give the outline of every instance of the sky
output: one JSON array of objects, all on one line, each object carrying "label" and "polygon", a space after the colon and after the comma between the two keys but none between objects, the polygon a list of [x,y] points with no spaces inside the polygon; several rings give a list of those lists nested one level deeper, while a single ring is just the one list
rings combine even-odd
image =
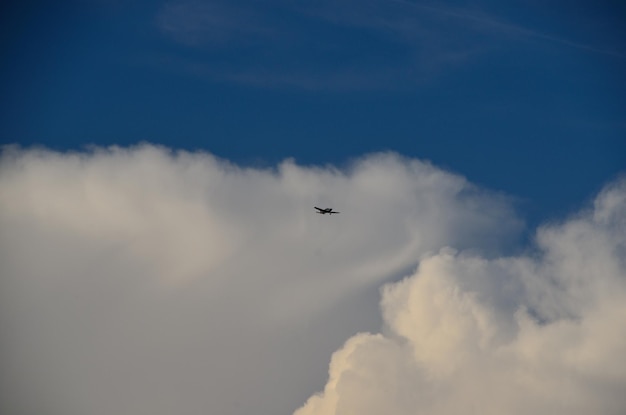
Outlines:
[{"label": "sky", "polygon": [[130,145],[145,141],[178,149],[203,150],[245,165],[272,165],[290,157],[306,164],[343,163],[352,158],[375,151],[393,151],[412,157],[429,160],[485,186],[518,195],[534,224],[547,216],[570,212],[624,168],[626,41],[622,22],[625,10],[621,2],[469,1],[432,2],[393,0],[342,1],[140,1],[73,0],[60,2],[7,2],[2,13],[3,40],[0,85],[2,99],[0,142],[41,145],[60,150],[79,149],[87,145]]},{"label": "sky", "polygon": [[[0,319],[1,409],[8,414],[293,414],[297,415],[506,413],[617,414],[625,413],[626,354],[626,60],[625,7],[618,2],[338,0],[334,1],[70,0],[61,2],[14,1],[0,7],[0,79]],[[340,215],[316,215],[312,206],[334,207]]]}]

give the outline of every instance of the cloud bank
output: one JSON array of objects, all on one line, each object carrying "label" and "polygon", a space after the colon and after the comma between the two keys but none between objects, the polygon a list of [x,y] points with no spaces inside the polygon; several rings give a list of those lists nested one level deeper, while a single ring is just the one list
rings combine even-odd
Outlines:
[{"label": "cloud bank", "polygon": [[[419,261],[448,246],[489,257],[502,254],[523,228],[508,200],[426,163],[392,154],[376,154],[359,159],[344,168],[303,166],[289,160],[270,170],[237,166],[204,153],[175,152],[148,144],[131,148],[113,148],[71,153],[5,147],[0,164],[0,309],[2,380],[0,407],[3,413],[91,414],[264,414],[289,413],[303,404],[310,393],[323,387],[329,355],[356,332],[379,330],[378,287],[413,270]],[[392,327],[410,326],[399,287],[412,285],[405,281],[385,294],[385,318]],[[393,338],[360,336],[348,344],[408,350]],[[334,207],[343,214],[330,217],[314,214],[313,205]],[[418,379],[405,365],[409,357],[379,355],[397,362],[397,368]],[[448,376],[458,364],[440,356],[441,376]],[[557,309],[535,310],[546,314],[570,311],[565,296]],[[454,284],[453,272],[449,278],[431,284]],[[439,353],[459,349],[452,343]],[[391,369],[386,361],[378,359],[379,366]],[[413,383],[397,377],[411,390]]]},{"label": "cloud bank", "polygon": [[[90,414],[277,414],[425,414],[480,413],[620,414],[625,412],[626,354],[626,180],[613,182],[598,195],[592,207],[564,221],[539,228],[533,247],[521,255],[511,250],[522,228],[509,199],[474,186],[462,178],[421,161],[380,153],[358,159],[343,168],[299,165],[289,159],[271,170],[238,166],[204,153],[173,152],[161,147],[143,145],[72,153],[5,148],[0,165],[0,309],[2,380],[0,407],[3,413]],[[314,214],[313,205],[334,207],[343,214],[330,217]]]},{"label": "cloud bank", "polygon": [[450,414],[467,413],[494,414],[626,414],[626,362],[623,358],[626,354],[626,180],[620,180],[608,186],[595,200],[593,208],[563,222],[542,227],[537,231],[536,250],[526,255],[491,259],[446,249],[423,260],[413,275],[383,287],[381,305],[385,325],[383,334],[362,333],[351,338],[332,356],[328,381],[322,393],[313,396],[294,415],[377,414]]}]

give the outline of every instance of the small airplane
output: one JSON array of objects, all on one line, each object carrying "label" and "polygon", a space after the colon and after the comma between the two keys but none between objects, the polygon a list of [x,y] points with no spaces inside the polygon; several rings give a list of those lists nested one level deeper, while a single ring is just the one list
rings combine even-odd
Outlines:
[{"label": "small airplane", "polygon": [[326,208],[324,209],[317,207],[314,208],[317,209],[317,212],[315,213],[324,214],[322,215],[327,214],[333,215],[331,214],[336,214],[341,213],[337,211],[333,211],[332,208]]}]

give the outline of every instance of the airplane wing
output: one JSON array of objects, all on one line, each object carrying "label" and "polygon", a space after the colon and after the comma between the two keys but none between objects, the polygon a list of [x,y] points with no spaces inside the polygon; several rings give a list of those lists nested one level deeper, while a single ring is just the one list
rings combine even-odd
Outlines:
[{"label": "airplane wing", "polygon": [[331,214],[335,213],[339,213],[341,212],[333,211],[332,208],[326,208],[324,209],[314,206],[315,210],[316,208],[318,212],[316,213],[327,214],[325,213]]}]

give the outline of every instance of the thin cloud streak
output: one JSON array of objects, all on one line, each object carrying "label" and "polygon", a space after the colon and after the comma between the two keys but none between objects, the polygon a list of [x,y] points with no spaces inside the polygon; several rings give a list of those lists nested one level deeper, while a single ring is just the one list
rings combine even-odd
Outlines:
[{"label": "thin cloud streak", "polygon": [[183,1],[166,3],[159,12],[156,18],[156,24],[163,33],[186,45],[194,47],[233,47],[234,43],[240,45],[253,42],[260,37],[272,37],[276,35],[275,30],[265,20],[262,13],[253,8],[239,7],[230,3],[214,2]]},{"label": "thin cloud streak", "polygon": [[[220,2],[201,3],[184,1],[169,3],[161,9],[155,22],[164,35],[201,53],[181,66],[186,70],[211,79],[264,87],[281,87],[311,89],[347,90],[394,89],[421,84],[442,70],[476,56],[486,49],[483,43],[468,44],[466,36],[456,37],[436,25],[404,7],[398,10],[378,1],[354,8],[350,2],[315,4],[277,2],[273,8],[252,4],[247,8],[236,8]],[[377,57],[376,52],[369,49],[385,45],[385,57]],[[354,36],[364,37],[364,41],[355,49]],[[370,42],[379,46],[369,46]]]},{"label": "thin cloud streak", "polygon": [[[265,87],[341,90],[395,89],[421,85],[446,71],[489,53],[500,43],[503,35],[512,40],[535,39],[592,53],[624,58],[623,52],[575,41],[506,21],[485,11],[399,0],[356,2],[351,1],[306,3],[278,2],[271,3],[272,7],[254,2],[238,7],[222,2],[201,2],[179,1],[167,3],[159,12],[156,22],[163,34],[201,53],[181,66],[187,70],[209,79]],[[372,42],[385,50],[385,57],[376,58],[375,52],[369,53],[367,45]],[[351,39],[356,36],[366,39],[358,48]]]},{"label": "thin cloud streak", "polygon": [[575,42],[559,36],[549,34],[503,20],[497,17],[483,11],[478,11],[452,7],[436,6],[404,0],[391,0],[394,2],[409,5],[418,9],[425,10],[439,15],[453,17],[457,19],[477,24],[482,28],[509,35],[546,40],[558,44],[594,53],[607,55],[622,58],[625,56],[623,52],[590,45],[585,43]]}]

